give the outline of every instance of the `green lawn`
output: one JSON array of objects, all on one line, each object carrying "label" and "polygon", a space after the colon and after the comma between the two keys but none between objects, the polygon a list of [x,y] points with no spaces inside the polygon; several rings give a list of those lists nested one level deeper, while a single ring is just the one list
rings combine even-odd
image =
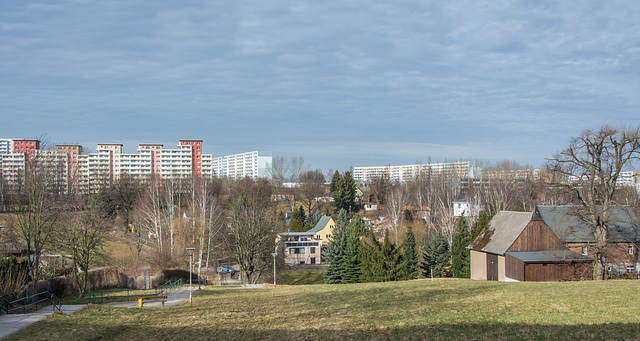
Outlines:
[{"label": "green lawn", "polygon": [[275,289],[225,289],[210,287],[195,294],[192,306],[135,309],[102,307],[93,305],[71,316],[56,314],[12,336],[10,340],[50,340],[54,339],[87,340],[105,339],[114,340],[210,340],[339,340],[346,339],[369,340],[442,340],[446,339],[473,340],[567,340],[625,340],[640,339],[640,281],[573,282],[557,283],[505,283],[464,280],[419,280],[406,282],[335,285],[279,286]]}]

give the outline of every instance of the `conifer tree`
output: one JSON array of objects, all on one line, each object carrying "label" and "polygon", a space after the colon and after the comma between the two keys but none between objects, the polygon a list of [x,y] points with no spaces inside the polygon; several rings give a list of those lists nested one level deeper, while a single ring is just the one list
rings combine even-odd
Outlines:
[{"label": "conifer tree", "polygon": [[316,210],[309,220],[310,220],[310,225],[314,228],[323,216],[320,210]]},{"label": "conifer tree", "polygon": [[489,214],[487,211],[483,210],[484,211],[481,211],[478,219],[475,223],[472,230],[471,238],[472,242],[482,231],[492,218],[493,214]]},{"label": "conifer tree", "polygon": [[342,208],[339,212],[339,213],[336,220],[336,227],[346,228],[346,227],[349,223],[349,219],[347,215],[347,212],[343,209]]},{"label": "conifer tree", "polygon": [[472,241],[470,232],[464,216],[463,216],[458,219],[457,226],[457,231],[453,238],[453,242],[451,250],[452,276],[456,278],[470,278],[470,250],[466,248]]},{"label": "conifer tree", "polygon": [[338,182],[336,190],[332,194],[334,201],[335,208],[339,210],[343,209],[349,212],[353,211],[356,207],[355,208],[356,192],[356,186],[355,182],[352,177],[350,172],[345,172],[345,175],[341,177]]},{"label": "conifer tree", "polygon": [[342,277],[341,275],[347,240],[346,226],[337,226],[332,230],[332,234],[326,249],[323,253],[326,265],[324,269],[324,282],[327,284],[338,284],[342,283]]},{"label": "conifer tree", "polygon": [[399,248],[396,248],[388,236],[388,233],[385,233],[385,238],[384,242],[382,246],[383,264],[384,264],[383,271],[383,281],[396,281],[402,279],[403,272],[402,263],[402,255]]},{"label": "conifer tree", "polygon": [[405,237],[405,241],[403,247],[402,267],[403,273],[402,279],[407,280],[416,279],[418,276],[418,265],[419,267],[418,253],[415,236],[412,231],[411,227],[409,227]]},{"label": "conifer tree", "polygon": [[342,279],[342,283],[359,283],[361,280],[361,269],[360,269],[362,258],[360,253],[361,249],[361,241],[360,239],[364,234],[366,230],[363,221],[357,213],[352,219],[346,230],[347,232],[347,239],[344,257],[342,263],[342,270],[341,275]]},{"label": "conifer tree", "polygon": [[340,173],[336,170],[332,177],[330,184],[330,193],[333,194],[338,188],[338,184],[341,178],[341,177]]},{"label": "conifer tree", "polygon": [[423,261],[420,268],[423,270],[423,276],[428,277],[431,275],[431,271],[433,268],[433,277],[450,277],[450,254],[448,242],[442,233],[439,231],[431,241],[423,254]]},{"label": "conifer tree", "polygon": [[300,214],[300,210],[295,210],[292,215],[288,227],[290,232],[304,232],[304,226],[303,219]]},{"label": "conifer tree", "polygon": [[367,243],[362,243],[361,249],[362,259],[361,268],[362,274],[361,278],[363,282],[376,282],[383,281],[384,275],[384,262],[383,258],[382,247],[375,237],[374,233],[371,230],[369,234],[369,239]]}]

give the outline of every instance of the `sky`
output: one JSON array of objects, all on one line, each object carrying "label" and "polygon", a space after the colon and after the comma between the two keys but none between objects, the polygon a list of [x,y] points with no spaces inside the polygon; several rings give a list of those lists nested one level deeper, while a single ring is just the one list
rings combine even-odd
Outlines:
[{"label": "sky", "polygon": [[494,162],[509,160],[537,167],[585,129],[595,129],[604,124],[634,126],[640,125],[640,1],[363,1],[255,1],[24,0],[0,2],[0,138],[44,138],[52,144],[77,143],[94,152],[97,143],[123,143],[125,152],[134,152],[139,143],[159,143],[174,149],[179,139],[202,139],[204,153],[219,156],[256,150],[271,151],[274,156],[303,157],[307,168],[345,171],[351,167],[396,165],[470,159]]}]

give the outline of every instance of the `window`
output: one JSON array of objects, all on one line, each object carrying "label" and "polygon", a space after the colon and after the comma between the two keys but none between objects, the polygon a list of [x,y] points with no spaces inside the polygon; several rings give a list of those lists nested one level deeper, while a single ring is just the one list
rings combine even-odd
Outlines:
[{"label": "window", "polygon": [[588,251],[588,248],[585,246],[583,246],[582,249],[582,255],[587,255]]},{"label": "window", "polygon": [[634,266],[632,265],[627,265],[626,267],[627,273],[633,273],[634,271]]},{"label": "window", "polygon": [[316,264],[316,259],[317,258],[314,257],[310,258],[310,264]]},{"label": "window", "polygon": [[313,254],[317,253],[316,252],[315,247],[311,247],[310,249],[310,253]]},{"label": "window", "polygon": [[305,264],[305,258],[303,257],[301,258],[300,259],[300,263],[298,264]]},{"label": "window", "polygon": [[628,247],[628,254],[633,255],[634,251],[634,247],[635,246],[631,245],[629,246]]},{"label": "window", "polygon": [[331,237],[331,234],[327,234],[326,237],[328,239],[332,238]]},{"label": "window", "polygon": [[289,260],[289,265],[292,266],[295,264],[295,259],[291,258]]},{"label": "window", "polygon": [[303,251],[306,249],[302,248],[290,248],[289,250],[289,254],[302,254],[306,253]]},{"label": "window", "polygon": [[322,237],[319,235],[315,235],[316,240],[317,239],[320,239]]}]

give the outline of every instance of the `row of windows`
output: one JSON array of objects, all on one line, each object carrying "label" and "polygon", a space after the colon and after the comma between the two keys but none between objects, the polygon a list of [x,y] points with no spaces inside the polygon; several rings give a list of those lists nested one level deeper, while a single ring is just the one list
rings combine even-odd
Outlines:
[{"label": "row of windows", "polygon": [[[316,264],[316,259],[315,257],[311,257],[309,260],[309,264],[313,265]],[[306,259],[303,257],[302,257],[298,259],[299,263],[297,264],[306,264]],[[292,258],[290,259],[289,260],[289,265],[292,266],[296,264],[296,260]]]},{"label": "row of windows", "polygon": [[[305,254],[305,248],[289,248],[289,254]],[[316,252],[316,247],[311,247],[309,253],[311,254],[315,254]]]},{"label": "row of windows", "polygon": [[[634,247],[635,246],[631,245],[629,246],[627,251],[629,255],[633,255],[634,253]],[[588,247],[584,246],[581,249],[582,256],[583,255],[587,255],[588,253]]]}]

